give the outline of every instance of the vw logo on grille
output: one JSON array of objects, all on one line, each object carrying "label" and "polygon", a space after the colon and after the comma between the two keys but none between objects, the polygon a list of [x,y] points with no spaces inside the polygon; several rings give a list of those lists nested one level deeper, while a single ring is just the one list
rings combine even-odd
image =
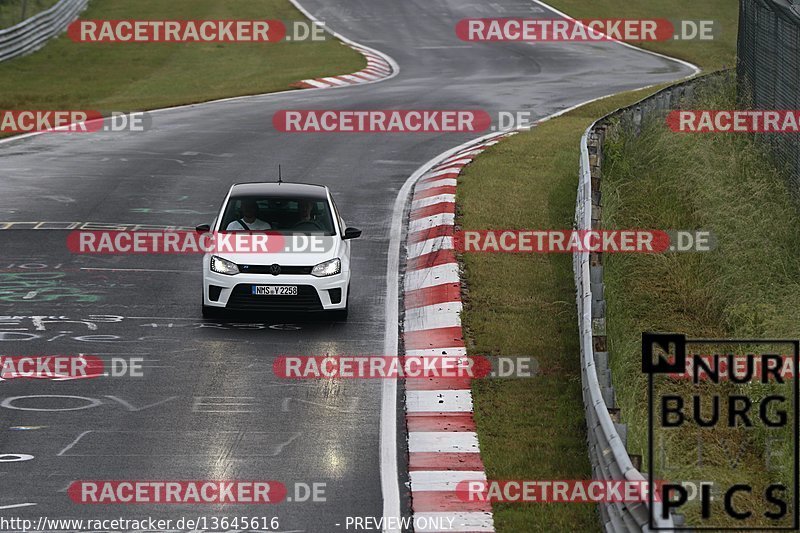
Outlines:
[{"label": "vw logo on grille", "polygon": [[274,264],[269,267],[270,274],[278,276],[281,272],[281,268],[279,264]]}]

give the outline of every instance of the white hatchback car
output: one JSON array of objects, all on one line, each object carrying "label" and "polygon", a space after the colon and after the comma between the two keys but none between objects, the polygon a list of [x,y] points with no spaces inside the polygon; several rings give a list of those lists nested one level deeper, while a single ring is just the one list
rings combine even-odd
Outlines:
[{"label": "white hatchback car", "polygon": [[251,236],[262,233],[282,244],[278,250],[270,248],[268,252],[218,250],[203,257],[203,317],[211,317],[224,310],[252,312],[291,311],[330,311],[336,320],[346,320],[348,311],[350,279],[350,240],[361,236],[361,230],[346,227],[327,188],[323,185],[284,183],[245,183],[233,184],[213,225],[201,225],[196,228],[198,232],[212,232],[220,238],[228,234],[245,232]]}]

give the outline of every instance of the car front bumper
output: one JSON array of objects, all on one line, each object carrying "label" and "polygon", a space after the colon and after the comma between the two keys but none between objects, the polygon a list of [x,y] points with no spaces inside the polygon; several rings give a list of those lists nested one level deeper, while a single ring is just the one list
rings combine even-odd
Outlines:
[{"label": "car front bumper", "polygon": [[[350,271],[327,277],[317,277],[310,275],[299,275],[237,274],[232,276],[216,273],[206,269],[203,274],[203,304],[208,307],[228,309],[234,311],[318,311],[343,309],[347,307],[348,289],[350,278]],[[252,295],[252,285],[262,285],[279,286],[292,285],[298,287],[298,296],[260,296]]]}]

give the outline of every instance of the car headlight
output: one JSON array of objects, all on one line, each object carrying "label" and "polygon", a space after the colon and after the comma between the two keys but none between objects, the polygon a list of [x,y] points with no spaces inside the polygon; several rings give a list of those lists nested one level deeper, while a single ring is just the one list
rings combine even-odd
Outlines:
[{"label": "car headlight", "polygon": [[211,257],[210,267],[211,271],[227,275],[233,275],[239,273],[238,265],[232,262],[222,258],[215,256]]},{"label": "car headlight", "polygon": [[311,274],[317,277],[323,277],[335,275],[341,273],[341,262],[339,258],[337,258],[321,263],[313,267]]}]

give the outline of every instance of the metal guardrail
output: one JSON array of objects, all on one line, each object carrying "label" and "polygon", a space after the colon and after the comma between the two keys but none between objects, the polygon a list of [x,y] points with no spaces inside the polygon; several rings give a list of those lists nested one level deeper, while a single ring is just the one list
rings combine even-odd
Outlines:
[{"label": "metal guardrail", "polygon": [[[626,448],[627,426],[622,424],[612,382],[606,338],[606,320],[603,275],[603,253],[576,252],[572,257],[576,287],[581,354],[581,366],[583,397],[586,414],[589,452],[594,479],[640,481],[647,480],[640,471],[641,457],[629,455]],[[681,102],[692,97],[695,87],[710,77],[703,76],[668,87],[633,105],[619,109],[593,123],[582,136],[580,147],[580,177],[576,202],[575,226],[577,230],[600,229],[602,210],[600,187],[602,174],[603,148],[606,132],[615,119],[640,133],[643,121],[653,116],[665,116],[668,111],[679,107]],[[649,531],[649,511],[647,503],[604,503],[599,505],[602,523],[606,532],[636,532]],[[661,518],[661,504],[654,501],[654,527],[669,528],[681,527],[682,517]]]},{"label": "metal guardrail", "polygon": [[14,26],[0,31],[0,62],[30,53],[42,47],[48,40],[64,31],[68,26],[88,4],[88,0],[61,0],[50,8],[31,17]]},{"label": "metal guardrail", "polygon": [[[589,452],[594,479],[640,481],[645,481],[644,477],[633,463],[626,449],[624,426],[619,425],[619,412],[616,408],[605,344],[605,326],[604,309],[602,273],[602,264],[591,264],[597,261],[596,254],[577,252],[573,258],[576,285],[581,353],[581,366],[583,397],[586,414]],[[581,172],[576,205],[576,229],[581,230],[596,228],[598,220],[593,218],[595,214],[593,198],[599,199],[593,186],[592,161],[597,158],[596,149],[602,146],[602,134],[595,132],[598,123],[594,123],[584,134],[581,141]],[[600,503],[599,508],[605,531],[612,532],[645,531],[649,522],[649,510],[644,503]],[[671,520],[656,524],[661,527],[674,527]],[[590,138],[593,144],[594,154],[590,154]]]}]

